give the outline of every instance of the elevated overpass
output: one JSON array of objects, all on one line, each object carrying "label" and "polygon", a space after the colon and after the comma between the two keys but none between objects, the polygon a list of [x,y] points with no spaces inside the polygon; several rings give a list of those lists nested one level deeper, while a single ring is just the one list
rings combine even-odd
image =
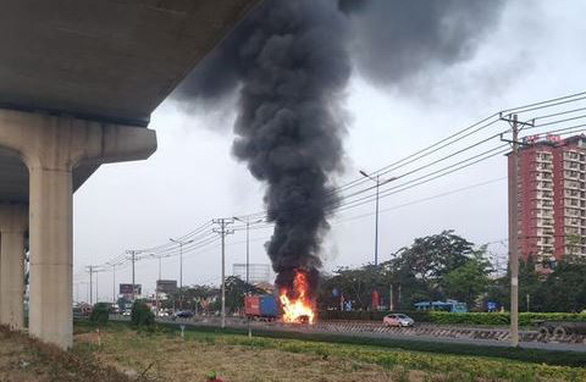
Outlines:
[{"label": "elevated overpass", "polygon": [[23,305],[25,236],[29,235],[30,267],[29,333],[43,340],[68,349],[72,344],[72,195],[102,163],[147,159],[156,149],[156,133],[148,128],[151,113],[180,82],[259,0],[5,0],[0,13],[0,110],[0,323],[19,329],[24,327]]}]

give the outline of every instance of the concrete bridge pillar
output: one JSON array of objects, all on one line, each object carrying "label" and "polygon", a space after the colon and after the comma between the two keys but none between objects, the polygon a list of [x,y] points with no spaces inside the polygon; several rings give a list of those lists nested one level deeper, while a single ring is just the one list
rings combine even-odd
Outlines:
[{"label": "concrete bridge pillar", "polygon": [[24,237],[25,233],[28,229],[28,206],[21,204],[0,204],[0,324],[6,325],[15,330],[21,330],[24,326],[24,311],[23,307],[24,285]]},{"label": "concrete bridge pillar", "polygon": [[72,244],[72,174],[76,166],[143,159],[148,158],[156,149],[156,136],[154,131],[139,127],[117,125],[68,117],[6,110],[0,110],[0,146],[5,146],[19,153],[28,167],[30,180],[29,214],[30,224],[30,268],[29,333],[42,340],[66,348],[71,347],[73,342],[72,305],[72,265],[73,261]]}]

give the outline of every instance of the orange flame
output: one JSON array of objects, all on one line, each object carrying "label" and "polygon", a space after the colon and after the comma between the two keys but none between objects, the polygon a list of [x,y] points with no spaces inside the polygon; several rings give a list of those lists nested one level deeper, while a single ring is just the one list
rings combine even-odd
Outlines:
[{"label": "orange flame", "polygon": [[[289,323],[299,323],[308,322],[309,324],[313,324],[316,316],[315,311],[315,302],[310,298],[308,293],[309,285],[307,278],[307,274],[303,271],[299,270],[294,270],[293,290],[288,292],[287,288],[282,288],[279,293],[279,297],[283,310],[282,321]],[[288,297],[292,294],[294,297]]]}]

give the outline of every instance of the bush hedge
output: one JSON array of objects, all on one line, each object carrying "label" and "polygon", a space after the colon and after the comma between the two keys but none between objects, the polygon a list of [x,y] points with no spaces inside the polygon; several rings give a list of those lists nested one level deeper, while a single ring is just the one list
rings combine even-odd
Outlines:
[{"label": "bush hedge", "polygon": [[132,324],[136,327],[148,327],[154,325],[155,321],[155,315],[144,301],[138,300],[132,305],[131,316],[131,320]]},{"label": "bush hedge", "polygon": [[[508,325],[510,322],[509,313],[493,313],[483,312],[461,313],[454,313],[435,311],[413,311],[411,312],[404,312],[418,322],[425,322],[449,325],[484,325],[493,326]],[[575,321],[586,322],[586,314],[582,313],[531,313],[522,312],[519,316],[519,324],[522,326],[530,326],[535,321],[543,320],[554,321]],[[382,321],[383,317],[390,312],[376,311],[351,311],[347,312],[337,311],[321,311],[319,314],[320,319],[339,320]]]},{"label": "bush hedge", "polygon": [[110,309],[110,304],[101,302],[102,303],[96,303],[93,307],[92,311],[90,315],[90,321],[92,324],[102,326],[107,324],[109,319]]}]

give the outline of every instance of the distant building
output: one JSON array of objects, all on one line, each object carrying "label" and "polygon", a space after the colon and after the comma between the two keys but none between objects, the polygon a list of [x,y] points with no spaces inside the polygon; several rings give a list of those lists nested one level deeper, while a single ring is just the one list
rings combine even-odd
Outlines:
[{"label": "distant building", "polygon": [[[530,257],[539,265],[558,261],[568,254],[586,256],[586,195],[585,176],[586,154],[586,139],[584,135],[562,139],[558,136],[549,135],[545,137],[533,136],[525,139],[519,150],[518,171],[518,225],[520,258],[525,260]],[[512,158],[509,154],[508,162],[509,168],[509,184],[512,184]]]}]

